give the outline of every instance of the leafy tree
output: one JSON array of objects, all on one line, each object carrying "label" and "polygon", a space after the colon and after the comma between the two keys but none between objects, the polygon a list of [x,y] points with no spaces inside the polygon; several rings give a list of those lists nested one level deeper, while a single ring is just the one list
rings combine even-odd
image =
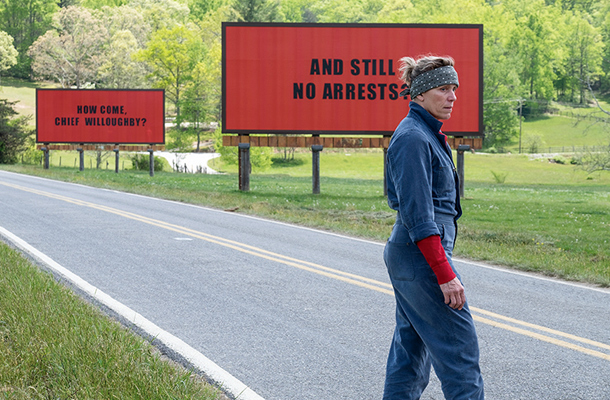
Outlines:
[{"label": "leafy tree", "polygon": [[0,31],[0,78],[2,73],[17,63],[17,59],[18,53],[13,45],[13,38],[5,32]]},{"label": "leafy tree", "polygon": [[543,0],[532,1],[528,0],[515,0],[506,2],[507,9],[513,12],[516,17],[516,24],[512,32],[510,48],[519,56],[521,69],[519,72],[523,83],[527,85],[530,98],[550,100],[553,95],[553,82],[556,77],[555,69],[562,65],[562,47],[558,46],[557,33],[554,28],[556,21],[561,20],[558,10],[551,7],[546,7]]},{"label": "leafy tree", "polygon": [[88,8],[98,10],[104,7],[104,6],[117,7],[123,6],[129,3],[129,0],[80,0],[80,5]]},{"label": "leafy tree", "polygon": [[275,0],[235,0],[233,7],[241,17],[240,20],[246,22],[273,22],[279,20],[279,3]]},{"label": "leafy tree", "polygon": [[598,30],[591,25],[582,14],[578,13],[567,17],[567,36],[571,38],[566,43],[565,73],[564,84],[565,82],[564,90],[569,91],[568,100],[574,102],[576,93],[581,104],[585,102],[586,84],[587,80],[593,75],[599,75],[602,73],[601,66],[603,45],[601,36]]},{"label": "leafy tree", "polygon": [[59,9],[55,0],[0,0],[0,29],[6,32],[14,38],[14,45],[19,54],[16,65],[9,72],[14,76],[25,78],[29,78],[31,74],[31,60],[27,53],[28,49],[34,41],[51,27],[51,21],[52,15]]},{"label": "leafy tree", "polygon": [[559,7],[564,11],[583,11],[589,13],[592,11],[597,1],[595,0],[555,0],[553,1],[547,1],[547,3],[553,4]]},{"label": "leafy tree", "polygon": [[31,133],[27,127],[31,116],[14,117],[18,114],[14,109],[15,102],[10,102],[5,99],[0,99],[0,163],[15,163],[18,159],[18,155],[21,151],[25,150],[26,140]]},{"label": "leafy tree", "polygon": [[211,121],[219,121],[221,117],[221,109],[222,57],[222,29],[221,25],[223,21],[236,21],[239,15],[229,6],[223,6],[209,13],[199,24],[202,43],[202,57],[193,70],[192,78],[187,84],[185,92],[185,117],[194,122]]},{"label": "leafy tree", "polygon": [[603,44],[604,42],[603,57],[601,67],[604,73],[600,78],[600,91],[605,92],[610,91],[610,1],[606,0],[600,3],[598,11],[594,15],[601,31]]},{"label": "leafy tree", "polygon": [[185,25],[189,20],[189,7],[183,2],[171,0],[130,0],[129,5],[140,12],[144,18],[145,24],[151,28],[153,32],[165,28],[170,29],[177,25]]},{"label": "leafy tree", "polygon": [[81,0],[58,0],[57,3],[57,5],[61,8],[66,8],[70,6],[79,5],[80,1]]},{"label": "leafy tree", "polygon": [[377,20],[379,11],[385,6],[383,0],[328,0],[326,1],[316,2],[303,9],[316,16],[316,22],[351,23],[360,23],[373,22]]},{"label": "leafy tree", "polygon": [[415,8],[411,0],[398,0],[394,1],[390,0],[385,0],[382,8],[378,13],[376,22],[385,23],[413,23],[421,19],[419,10]]},{"label": "leafy tree", "polygon": [[129,30],[118,31],[110,40],[104,59],[96,73],[100,83],[98,86],[109,88],[143,88],[147,85],[145,79],[147,73],[147,69],[144,63],[133,60],[134,49],[138,49],[138,42]]},{"label": "leafy tree", "polygon": [[103,53],[103,48],[107,35],[107,31],[100,21],[94,17],[88,9],[77,6],[71,6],[62,10],[53,17],[55,29],[49,31],[39,38],[31,47],[28,53],[34,60],[32,67],[35,73],[40,76],[56,79],[64,87],[75,86],[80,89],[85,83],[94,81],[96,77]]},{"label": "leafy tree", "polygon": [[207,14],[213,12],[222,6],[227,4],[231,0],[188,0],[188,6],[190,10],[190,15],[197,20],[201,20],[205,18]]},{"label": "leafy tree", "polygon": [[150,72],[145,62],[135,60],[133,55],[145,46],[150,36],[152,29],[146,22],[141,12],[130,6],[124,5],[119,7],[112,7],[104,6],[98,14],[101,21],[109,34],[101,64],[98,71],[99,86],[113,88],[143,88],[149,86],[145,76]]},{"label": "leafy tree", "polygon": [[106,6],[102,7],[97,15],[107,30],[110,38],[116,34],[123,31],[129,31],[137,42],[137,49],[143,48],[148,41],[153,30],[149,22],[145,17],[141,9],[132,7],[130,4],[117,7],[110,7]]},{"label": "leafy tree", "polygon": [[176,110],[176,118],[179,126],[182,121],[181,109],[183,92],[187,83],[192,79],[192,71],[201,59],[202,43],[195,26],[178,25],[171,29],[163,28],[154,33],[146,47],[135,54],[136,59],[147,63],[152,71],[148,76],[152,81],[154,87],[165,89],[167,98],[174,103]]},{"label": "leafy tree", "polygon": [[518,118],[516,111],[521,98],[520,82],[515,69],[515,63],[510,53],[503,48],[498,39],[494,44],[489,42],[485,49],[484,74],[484,109],[483,120],[485,136],[484,147],[501,147],[510,143],[517,133]]}]

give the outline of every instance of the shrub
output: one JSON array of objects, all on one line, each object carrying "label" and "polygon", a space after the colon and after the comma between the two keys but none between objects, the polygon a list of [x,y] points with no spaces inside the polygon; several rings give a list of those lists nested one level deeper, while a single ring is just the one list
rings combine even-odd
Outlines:
[{"label": "shrub", "polygon": [[30,117],[14,117],[18,114],[14,109],[15,102],[10,102],[4,99],[0,99],[0,163],[12,164],[18,162],[18,154],[26,149],[26,141],[30,133],[27,127]]},{"label": "shrub", "polygon": [[[141,154],[138,153],[130,157],[133,167],[133,169],[137,170],[141,170],[148,171],[150,168],[150,160],[149,155]],[[164,162],[163,158],[154,156],[154,170],[158,172],[163,171],[164,167]]]}]

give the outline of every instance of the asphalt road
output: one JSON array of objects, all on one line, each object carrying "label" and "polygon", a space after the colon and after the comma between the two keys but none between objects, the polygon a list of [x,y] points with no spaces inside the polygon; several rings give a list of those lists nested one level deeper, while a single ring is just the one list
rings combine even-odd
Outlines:
[{"label": "asphalt road", "polygon": [[[12,233],[68,270],[202,353],[266,400],[306,399],[310,400],[381,399],[386,356],[394,326],[394,300],[382,257],[383,244],[362,240],[226,212],[0,171],[0,228]],[[610,399],[610,291],[457,260],[478,330],[487,399],[523,399]],[[434,378],[422,399],[443,399],[439,382]]]}]

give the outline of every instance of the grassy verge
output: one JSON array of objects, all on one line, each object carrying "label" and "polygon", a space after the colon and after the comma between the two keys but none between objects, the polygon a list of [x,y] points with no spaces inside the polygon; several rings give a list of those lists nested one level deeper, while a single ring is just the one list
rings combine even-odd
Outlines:
[{"label": "grassy verge", "polygon": [[8,399],[141,399],[218,399],[220,395],[216,389],[200,380],[193,374],[162,359],[152,345],[123,328],[120,324],[105,317],[96,309],[83,301],[63,286],[55,282],[51,276],[41,272],[15,251],[0,242],[0,362],[0,397]]},{"label": "grassy verge", "polygon": [[[610,173],[606,172],[589,175],[573,166],[551,163],[546,159],[531,159],[526,156],[482,155],[467,154],[466,159],[466,189],[456,255],[543,273],[563,278],[610,286]],[[380,178],[382,169],[382,156],[373,152],[357,153],[325,153],[322,157],[321,195],[312,195],[311,165],[307,154],[297,155],[305,159],[295,163],[252,175],[249,193],[238,192],[236,175],[201,175],[158,173],[151,179],[146,172],[125,171],[118,174],[109,171],[87,170],[81,173],[73,169],[55,168],[45,172],[39,167],[5,166],[1,168],[63,180],[147,195],[241,212],[381,241],[387,239],[394,221],[394,213],[388,209],[383,192],[383,182]],[[497,175],[504,175],[503,183],[497,183]]]}]

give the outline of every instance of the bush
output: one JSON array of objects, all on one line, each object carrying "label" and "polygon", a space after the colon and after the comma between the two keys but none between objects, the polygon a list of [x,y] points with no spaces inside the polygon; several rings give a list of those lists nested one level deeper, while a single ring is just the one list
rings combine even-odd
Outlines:
[{"label": "bush", "polygon": [[172,128],[167,130],[166,139],[167,139],[166,148],[168,151],[185,152],[193,152],[193,142],[196,141],[196,132],[194,128],[188,128],[184,129],[178,128]]},{"label": "bush", "polygon": [[[264,171],[270,168],[272,164],[272,151],[270,148],[262,147],[250,147],[250,159],[252,170],[258,172]],[[214,133],[214,145],[215,151],[221,155],[222,162],[228,165],[238,165],[238,148],[234,146],[226,147],[222,145],[222,130],[220,126]]]},{"label": "bush", "polygon": [[16,102],[10,102],[5,99],[0,99],[0,163],[13,164],[18,161],[18,154],[26,149],[26,141],[30,133],[27,127],[30,117],[14,117],[18,114],[13,108]]},{"label": "bush", "polygon": [[567,159],[564,157],[560,155],[557,155],[550,159],[551,162],[559,164],[565,164],[567,163]]},{"label": "bush", "polygon": [[[148,171],[150,168],[150,156],[143,154],[136,154],[131,157],[132,166],[134,170],[141,170]],[[164,168],[164,158],[154,156],[154,171],[161,172]]]}]

